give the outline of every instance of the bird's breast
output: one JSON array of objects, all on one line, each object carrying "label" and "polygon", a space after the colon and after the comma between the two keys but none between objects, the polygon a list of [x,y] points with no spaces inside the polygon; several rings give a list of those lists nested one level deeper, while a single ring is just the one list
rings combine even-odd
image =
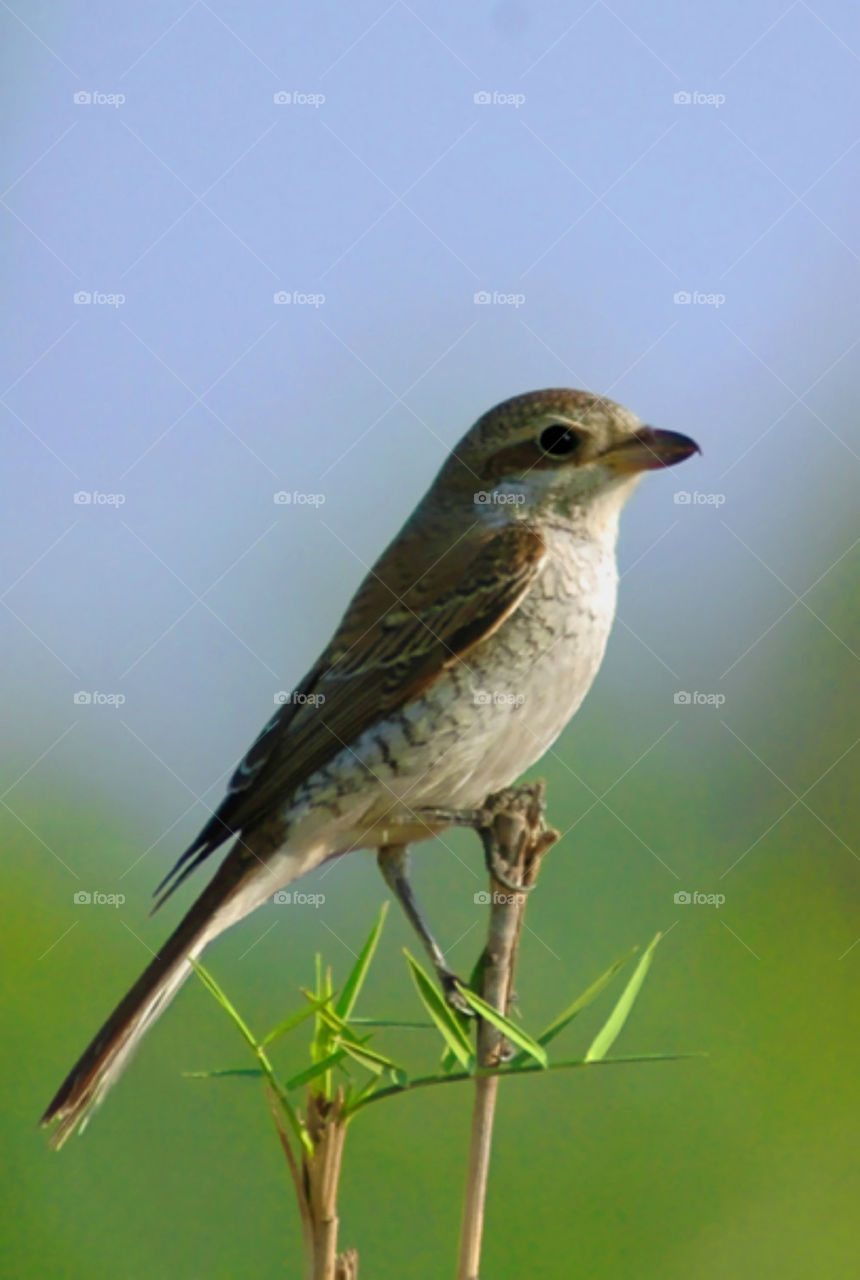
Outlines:
[{"label": "bird's breast", "polygon": [[509,784],[545,754],[577,710],[591,686],[601,662],[615,611],[617,580],[614,550],[589,541],[560,540],[548,543],[550,554],[544,569],[515,612],[495,633],[467,653],[410,713],[417,725],[435,723],[433,767],[415,789],[425,802],[470,807],[480,804],[487,794]]},{"label": "bird's breast", "polygon": [[615,610],[617,578],[613,548],[582,540],[549,538],[547,562],[515,611],[497,630],[458,659],[419,696],[368,730],[309,783],[303,800],[313,810],[325,802],[329,820],[360,807],[363,813],[357,825],[401,820],[424,807],[475,808],[491,793],[510,784],[546,753],[583,701],[600,666]]}]

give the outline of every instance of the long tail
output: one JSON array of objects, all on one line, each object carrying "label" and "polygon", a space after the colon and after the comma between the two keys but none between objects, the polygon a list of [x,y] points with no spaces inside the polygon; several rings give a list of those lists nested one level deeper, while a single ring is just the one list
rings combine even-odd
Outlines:
[{"label": "long tail", "polygon": [[42,1124],[60,1121],[51,1136],[51,1145],[59,1149],[76,1129],[83,1130],[92,1112],[121,1074],[144,1034],[173,998],[191,971],[191,962],[216,935],[265,899],[265,887],[245,890],[251,881],[264,881],[259,864],[252,866],[234,850],[227,856],[214,877],[149,966],[114,1011],[69,1073],[42,1118]]}]

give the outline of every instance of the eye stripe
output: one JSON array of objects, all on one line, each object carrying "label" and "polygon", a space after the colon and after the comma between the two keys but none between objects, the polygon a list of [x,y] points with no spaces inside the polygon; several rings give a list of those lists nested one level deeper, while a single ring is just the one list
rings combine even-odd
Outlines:
[{"label": "eye stripe", "polygon": [[[563,423],[552,423],[542,429],[538,438],[531,438],[497,450],[488,461],[486,469],[487,480],[493,480],[508,475],[522,474],[531,470],[553,468],[566,461],[572,460],[583,443],[583,436],[573,428]],[[556,447],[563,437],[565,444],[563,449],[547,448],[547,442]],[[569,441],[572,447],[566,447]]]}]

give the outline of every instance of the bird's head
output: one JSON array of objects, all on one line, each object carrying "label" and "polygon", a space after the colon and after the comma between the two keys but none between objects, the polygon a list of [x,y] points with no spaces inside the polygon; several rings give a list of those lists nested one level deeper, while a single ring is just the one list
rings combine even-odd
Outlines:
[{"label": "bird's head", "polygon": [[456,489],[461,495],[472,485],[475,506],[490,520],[553,518],[614,520],[643,472],[673,466],[699,450],[688,436],[643,425],[635,415],[613,401],[587,392],[565,389],[551,389],[528,393],[503,402],[481,417],[455,448],[439,478],[447,490]]}]

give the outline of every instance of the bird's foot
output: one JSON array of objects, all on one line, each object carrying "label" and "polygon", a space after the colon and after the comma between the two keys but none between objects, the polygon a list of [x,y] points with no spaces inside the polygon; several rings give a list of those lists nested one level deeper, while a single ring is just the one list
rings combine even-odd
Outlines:
[{"label": "bird's foot", "polygon": [[440,970],[438,974],[447,1005],[456,1012],[470,1018],[475,1018],[475,1012],[462,995],[460,988],[466,985],[453,973],[447,970]]}]

